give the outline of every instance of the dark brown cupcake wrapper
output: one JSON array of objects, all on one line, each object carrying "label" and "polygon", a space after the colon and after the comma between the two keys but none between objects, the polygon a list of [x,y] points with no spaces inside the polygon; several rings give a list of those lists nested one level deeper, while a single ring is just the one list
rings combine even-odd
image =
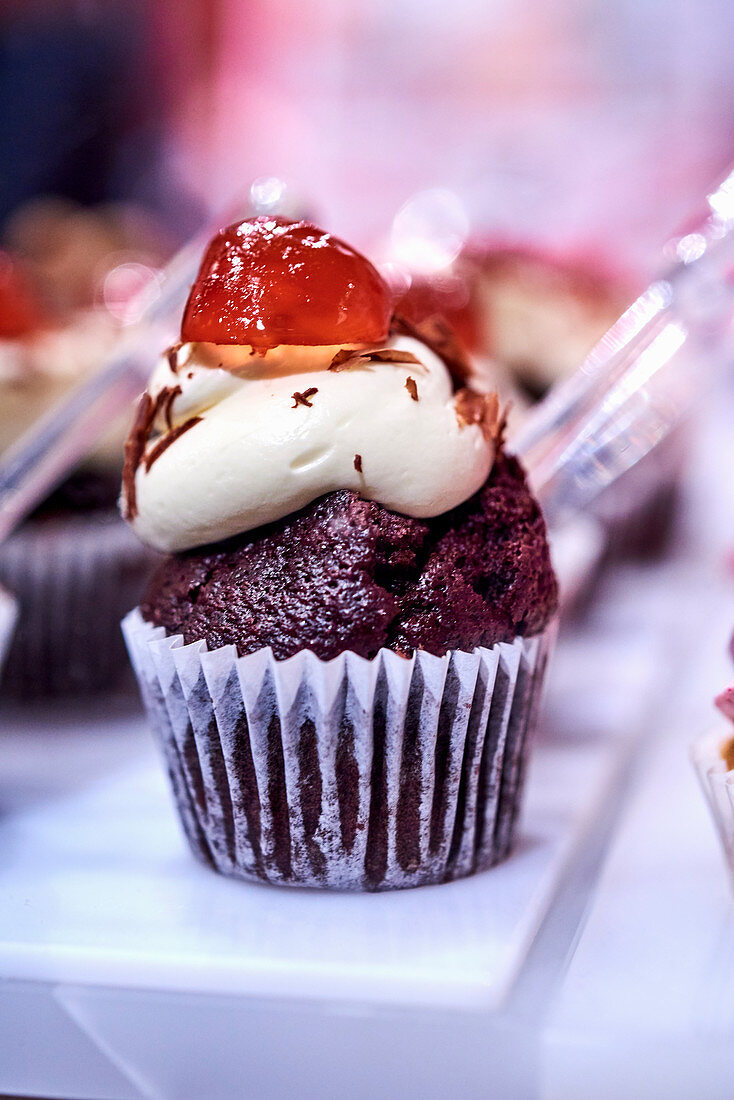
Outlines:
[{"label": "dark brown cupcake wrapper", "polygon": [[386,649],[369,661],[348,652],[326,663],[307,650],[279,663],[268,648],[239,659],[232,645],[208,653],[204,642],[188,644],[145,622],[137,609],[124,619],[123,630],[144,701],[164,752],[184,829],[196,855],[224,874],[274,883],[358,890],[392,889],[451,880],[490,867],[509,854],[514,836],[532,722],[535,714],[552,632],[467,653],[458,650],[440,658],[422,652],[407,660]]},{"label": "dark brown cupcake wrapper", "polygon": [[112,510],[104,518],[73,516],[28,522],[0,546],[0,583],[15,596],[19,609],[18,622],[9,650],[2,683],[4,693],[27,699],[38,696],[97,691],[120,685],[127,665],[118,626],[121,617],[140,597],[153,557]]}]

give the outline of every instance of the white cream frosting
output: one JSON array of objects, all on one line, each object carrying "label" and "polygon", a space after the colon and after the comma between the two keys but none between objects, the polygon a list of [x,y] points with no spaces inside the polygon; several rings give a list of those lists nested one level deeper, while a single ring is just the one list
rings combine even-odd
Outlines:
[{"label": "white cream frosting", "polygon": [[[163,388],[182,387],[170,406],[170,424],[174,429],[194,417],[202,419],[172,441],[147,469],[144,459],[135,475],[137,513],[132,524],[142,540],[163,551],[178,551],[225,539],[292,514],[325,493],[346,488],[411,517],[432,517],[446,512],[471,496],[485,481],[493,463],[495,447],[490,433],[457,417],[451,378],[445,364],[420,341],[403,336],[390,339],[385,347],[412,354],[419,362],[353,362],[337,372],[326,369],[338,348],[278,348],[264,357],[250,354],[249,347],[189,344],[179,349],[175,371],[165,355],[154,372],[148,391],[153,399]],[[148,457],[168,428],[161,413],[145,453]],[[294,402],[293,394],[314,388],[310,406]],[[418,400],[410,395],[410,378],[415,382]]]}]

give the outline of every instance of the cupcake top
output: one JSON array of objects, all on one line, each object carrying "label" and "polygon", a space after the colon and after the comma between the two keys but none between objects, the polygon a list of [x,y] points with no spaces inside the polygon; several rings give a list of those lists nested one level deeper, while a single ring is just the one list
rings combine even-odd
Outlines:
[{"label": "cupcake top", "polygon": [[471,367],[441,325],[416,327],[394,316],[390,291],[374,267],[354,249],[311,224],[261,217],[223,228],[208,246],[184,312],[180,342],[164,353],[143,396],[127,445],[122,504],[125,515],[143,540],[163,551],[181,551],[231,538],[289,516],[327,493],[346,489],[406,516],[420,518],[440,516],[468,499],[485,483],[495,458],[502,421],[497,396],[473,389]]}]

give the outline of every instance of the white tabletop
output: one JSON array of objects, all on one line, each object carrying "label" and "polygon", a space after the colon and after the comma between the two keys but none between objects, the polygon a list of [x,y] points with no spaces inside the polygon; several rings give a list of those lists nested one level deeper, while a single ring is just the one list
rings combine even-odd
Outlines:
[{"label": "white tabletop", "polygon": [[734,580],[723,567],[724,551],[734,543],[734,487],[712,489],[728,428],[724,409],[713,413],[697,437],[685,527],[674,553],[665,564],[627,565],[606,573],[591,613],[562,632],[551,676],[545,716],[532,764],[518,852],[504,865],[465,882],[401,893],[361,896],[262,887],[226,880],[193,862],[178,830],[159,762],[137,709],[111,703],[31,712],[3,709],[0,743],[0,1076],[0,1092],[110,1098],[160,1097],[445,1095],[458,1087],[464,1097],[715,1096],[731,1081],[734,1015],[733,909],[717,843],[687,759],[687,744],[712,721],[710,697],[728,678],[725,638],[734,619]]}]

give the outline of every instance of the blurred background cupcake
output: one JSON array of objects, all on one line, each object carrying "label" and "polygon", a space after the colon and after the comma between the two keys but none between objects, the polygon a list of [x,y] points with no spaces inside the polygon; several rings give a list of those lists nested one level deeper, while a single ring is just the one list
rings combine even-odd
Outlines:
[{"label": "blurred background cupcake", "polygon": [[[17,151],[12,172],[3,173],[0,191],[0,455],[6,456],[27,430],[101,366],[124,324],[136,319],[130,306],[138,292],[154,279],[185,225],[172,230],[146,199],[156,159],[152,143],[162,104],[145,62],[145,12],[133,4],[127,14],[114,2],[107,12],[91,8],[82,19],[77,5],[10,4],[1,12],[0,89],[4,103],[2,129],[9,146]],[[117,512],[126,409],[84,460],[0,548],[0,582],[18,597],[19,619],[3,677],[3,690],[20,697],[109,689],[118,685],[123,662],[118,617],[137,598],[152,559],[128,533]]]},{"label": "blurred background cupcake", "polygon": [[[68,201],[47,200],[30,203],[16,212],[6,227],[6,242],[14,251],[0,254],[0,456],[8,453],[30,427],[67,397],[78,384],[99,368],[112,347],[135,296],[155,274],[169,245],[152,220],[122,207],[86,210]],[[0,580],[16,595],[21,613],[3,678],[6,690],[25,698],[39,694],[98,690],[114,686],[119,678],[120,641],[116,621],[145,578],[149,559],[120,524],[117,509],[126,414],[125,409],[81,463],[0,548]]]}]

